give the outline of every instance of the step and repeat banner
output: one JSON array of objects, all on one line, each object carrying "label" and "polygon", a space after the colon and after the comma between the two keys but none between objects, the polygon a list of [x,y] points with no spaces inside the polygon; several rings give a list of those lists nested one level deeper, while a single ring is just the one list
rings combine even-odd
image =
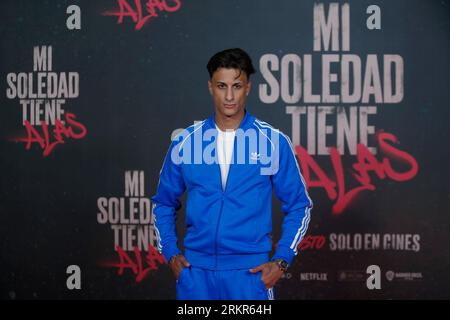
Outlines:
[{"label": "step and repeat banner", "polygon": [[[275,288],[276,299],[450,299],[450,234],[449,147],[450,13],[448,1],[240,1],[160,0],[40,1],[1,1],[0,184],[0,287],[1,299],[175,299],[175,280],[163,256],[158,253],[150,197],[155,193],[162,163],[172,138],[178,131],[210,116],[215,108],[207,88],[207,62],[214,53],[229,48],[240,47],[249,53],[258,72],[251,77],[252,89],[246,103],[247,110],[290,136],[314,206],[308,231],[299,248],[299,254]],[[274,196],[273,219],[275,243],[279,240],[283,215],[279,200]],[[184,233],[184,196],[176,227],[181,239]]]}]

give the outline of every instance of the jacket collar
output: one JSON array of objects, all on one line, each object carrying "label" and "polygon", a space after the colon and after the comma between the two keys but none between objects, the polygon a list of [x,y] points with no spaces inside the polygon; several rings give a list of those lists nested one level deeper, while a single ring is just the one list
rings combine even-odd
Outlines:
[{"label": "jacket collar", "polygon": [[[239,126],[239,129],[246,129],[251,125],[253,117],[245,108],[244,110],[244,116]],[[215,129],[216,128],[215,123],[215,116],[216,112],[212,112],[214,113],[208,118],[208,123],[210,127]]]}]

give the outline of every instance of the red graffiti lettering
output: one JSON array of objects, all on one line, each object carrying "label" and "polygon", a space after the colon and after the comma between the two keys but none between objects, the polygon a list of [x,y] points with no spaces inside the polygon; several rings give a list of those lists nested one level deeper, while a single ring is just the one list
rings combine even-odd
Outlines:
[{"label": "red graffiti lettering", "polygon": [[[59,119],[55,121],[55,125],[52,131],[53,135],[54,141],[50,140],[49,128],[45,121],[42,122],[42,136],[36,128],[32,126],[28,120],[25,121],[25,125],[27,132],[27,138],[22,138],[24,137],[13,139],[16,141],[26,142],[26,150],[30,150],[32,143],[37,143],[43,150],[43,156],[46,157],[52,152],[56,145],[65,143],[64,138],[69,138],[80,139],[85,137],[87,132],[86,127],[80,123],[74,120],[77,117],[71,113],[65,113],[66,122],[70,125],[66,128]],[[73,131],[75,127],[79,131],[77,132]]]},{"label": "red graffiti lettering", "polygon": [[[134,260],[119,246],[115,247],[118,254],[120,261],[119,263],[105,263],[102,265],[109,267],[114,267],[118,268],[118,275],[121,276],[123,275],[125,269],[130,269],[136,277],[136,282],[138,283],[145,279],[151,270],[158,270],[157,264],[165,264],[166,261],[163,255],[159,254],[153,246],[149,244],[148,249],[148,253],[145,257],[145,261],[143,262],[142,254],[138,247],[134,247]],[[144,267],[144,263],[146,263],[146,267]]]},{"label": "red graffiti lettering", "polygon": [[[296,150],[297,156],[301,159],[300,163],[304,177],[309,188],[319,187],[324,189],[331,200],[336,200],[332,209],[333,214],[339,214],[343,212],[356,195],[365,190],[375,191],[375,187],[368,173],[373,172],[378,178],[383,180],[387,177],[395,181],[403,182],[413,178],[417,175],[419,167],[417,162],[413,156],[392,146],[387,142],[398,143],[398,139],[391,133],[378,132],[377,139],[381,152],[393,160],[406,165],[409,169],[403,172],[399,172],[393,169],[391,162],[392,161],[385,157],[379,162],[365,145],[358,144],[357,149],[357,163],[353,164],[353,170],[352,175],[359,185],[346,192],[344,173],[341,156],[336,148],[330,146],[330,155],[331,161],[336,177],[336,181],[332,181],[317,163],[307,152],[303,147],[297,145]],[[313,180],[311,177],[311,172],[315,174],[317,179]]]},{"label": "red graffiti lettering", "polygon": [[304,237],[297,247],[298,251],[303,251],[309,249],[313,249],[320,250],[324,245],[326,241],[325,237],[322,235],[318,235],[314,236],[311,235]]},{"label": "red graffiti lettering", "polygon": [[143,9],[142,0],[134,0],[135,9],[128,2],[128,0],[117,0],[119,7],[119,11],[106,11],[101,14],[108,16],[118,16],[118,24],[122,24],[124,17],[130,17],[135,24],[135,30],[140,30],[146,22],[147,23],[152,17],[158,17],[158,11],[163,12],[163,11],[172,12],[178,11],[181,6],[180,0],[173,0],[171,5],[169,5],[167,0],[147,0],[145,4],[146,15],[143,14]]}]

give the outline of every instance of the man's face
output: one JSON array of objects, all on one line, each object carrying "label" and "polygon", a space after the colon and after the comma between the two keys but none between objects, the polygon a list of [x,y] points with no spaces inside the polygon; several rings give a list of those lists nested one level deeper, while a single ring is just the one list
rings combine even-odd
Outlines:
[{"label": "man's face", "polygon": [[244,102],[250,90],[251,84],[248,80],[245,72],[238,69],[234,69],[218,68],[213,74],[212,78],[208,82],[208,87],[214,101],[216,112],[221,114],[221,115],[230,117],[244,113]]}]

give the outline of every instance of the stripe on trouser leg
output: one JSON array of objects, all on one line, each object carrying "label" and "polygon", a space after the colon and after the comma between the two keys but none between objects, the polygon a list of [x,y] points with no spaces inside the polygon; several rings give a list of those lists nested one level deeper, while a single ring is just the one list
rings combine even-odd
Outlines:
[{"label": "stripe on trouser leg", "polygon": [[271,288],[267,290],[268,300],[274,300],[274,297],[273,288]]}]

